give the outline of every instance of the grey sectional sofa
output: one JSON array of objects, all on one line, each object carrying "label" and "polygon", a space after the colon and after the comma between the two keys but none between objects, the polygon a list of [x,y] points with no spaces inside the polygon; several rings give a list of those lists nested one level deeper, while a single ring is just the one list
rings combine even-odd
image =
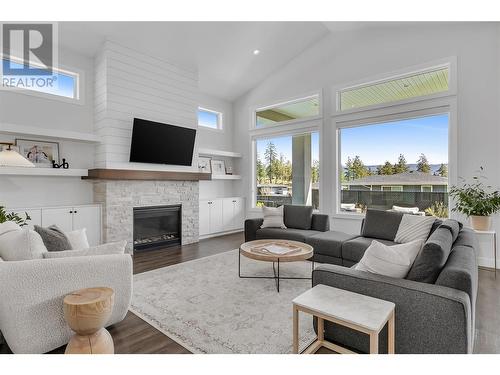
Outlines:
[{"label": "grey sectional sofa", "polygon": [[[475,326],[475,309],[478,284],[476,253],[478,245],[475,233],[454,220],[436,220],[431,230],[430,235],[405,279],[398,279],[356,270],[351,267],[361,259],[365,251],[374,239],[389,245],[395,244],[394,239],[402,217],[401,213],[384,211],[368,210],[363,222],[360,235],[356,236],[328,230],[303,232],[299,238],[297,230],[293,230],[294,238],[289,238],[288,229],[277,229],[271,232],[258,229],[256,220],[251,220],[245,224],[245,234],[249,239],[252,232],[255,238],[285,238],[302,240],[314,246],[314,260],[323,264],[313,270],[313,285],[323,284],[394,302],[396,306],[396,353],[471,353],[473,349]],[[369,340],[365,335],[325,321],[325,335],[326,339],[359,352],[369,352]],[[387,326],[380,335],[379,347],[382,353],[387,349]]]}]

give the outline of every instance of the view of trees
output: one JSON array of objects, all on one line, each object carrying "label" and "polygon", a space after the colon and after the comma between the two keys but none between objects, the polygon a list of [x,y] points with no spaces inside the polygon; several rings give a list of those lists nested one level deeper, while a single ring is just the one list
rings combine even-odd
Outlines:
[{"label": "view of trees", "polygon": [[[292,163],[281,153],[278,157],[278,152],[276,146],[273,142],[268,142],[264,152],[264,159],[261,159],[260,155],[257,155],[256,170],[257,182],[260,184],[270,183],[287,185],[291,184],[292,178]],[[314,183],[319,181],[319,160],[314,160],[311,167],[312,169],[312,182]]]},{"label": "view of trees", "polygon": [[[348,181],[360,178],[374,174],[383,175],[390,175],[408,172],[410,171],[410,167],[408,164],[404,155],[400,154],[397,161],[393,164],[389,161],[385,161],[384,164],[377,166],[376,171],[372,171],[369,167],[366,166],[357,154],[354,158],[348,157],[344,167],[344,170],[341,176],[341,181]],[[431,167],[426,156],[422,153],[416,163],[416,170],[425,173],[431,173]],[[434,174],[443,177],[447,177],[448,175],[447,164],[441,164],[439,168]]]}]

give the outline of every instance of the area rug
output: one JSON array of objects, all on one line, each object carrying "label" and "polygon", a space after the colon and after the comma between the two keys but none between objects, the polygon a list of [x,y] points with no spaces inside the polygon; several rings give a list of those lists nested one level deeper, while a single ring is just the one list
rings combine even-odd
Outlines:
[{"label": "area rug", "polygon": [[[238,274],[238,249],[219,254],[135,275],[131,311],[193,353],[272,353],[277,354],[292,353],[292,300],[311,287],[311,280],[280,280],[280,293],[278,293],[273,279],[239,279]],[[251,260],[241,256],[242,275],[251,275],[272,276],[272,263]],[[294,262],[280,264],[281,276],[308,277],[311,273],[311,262]],[[305,347],[314,337],[311,317],[300,313],[299,329],[301,342],[300,346]]]}]

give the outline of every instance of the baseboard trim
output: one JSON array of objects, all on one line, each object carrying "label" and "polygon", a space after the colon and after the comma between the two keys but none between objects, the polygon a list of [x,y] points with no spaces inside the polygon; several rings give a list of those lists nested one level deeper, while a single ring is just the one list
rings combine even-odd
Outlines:
[{"label": "baseboard trim", "polygon": [[219,232],[217,233],[200,236],[199,235],[199,240],[207,239],[217,237],[226,235],[231,234],[243,232],[243,228],[239,228],[241,229],[232,230],[232,231]]}]

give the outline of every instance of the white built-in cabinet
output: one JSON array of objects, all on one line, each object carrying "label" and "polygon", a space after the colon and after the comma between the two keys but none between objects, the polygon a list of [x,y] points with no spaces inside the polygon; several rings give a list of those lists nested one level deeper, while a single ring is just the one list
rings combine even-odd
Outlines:
[{"label": "white built-in cabinet", "polygon": [[29,227],[36,225],[47,227],[51,225],[57,225],[62,231],[69,231],[86,228],[89,243],[92,247],[101,243],[101,205],[76,205],[74,206],[46,207],[36,208],[20,208],[8,210],[21,214],[27,212],[30,216]]},{"label": "white built-in cabinet", "polygon": [[204,236],[231,231],[234,231],[243,228],[244,222],[244,198],[238,197],[231,198],[220,198],[205,200],[200,200],[199,219],[199,232],[200,236]]}]

